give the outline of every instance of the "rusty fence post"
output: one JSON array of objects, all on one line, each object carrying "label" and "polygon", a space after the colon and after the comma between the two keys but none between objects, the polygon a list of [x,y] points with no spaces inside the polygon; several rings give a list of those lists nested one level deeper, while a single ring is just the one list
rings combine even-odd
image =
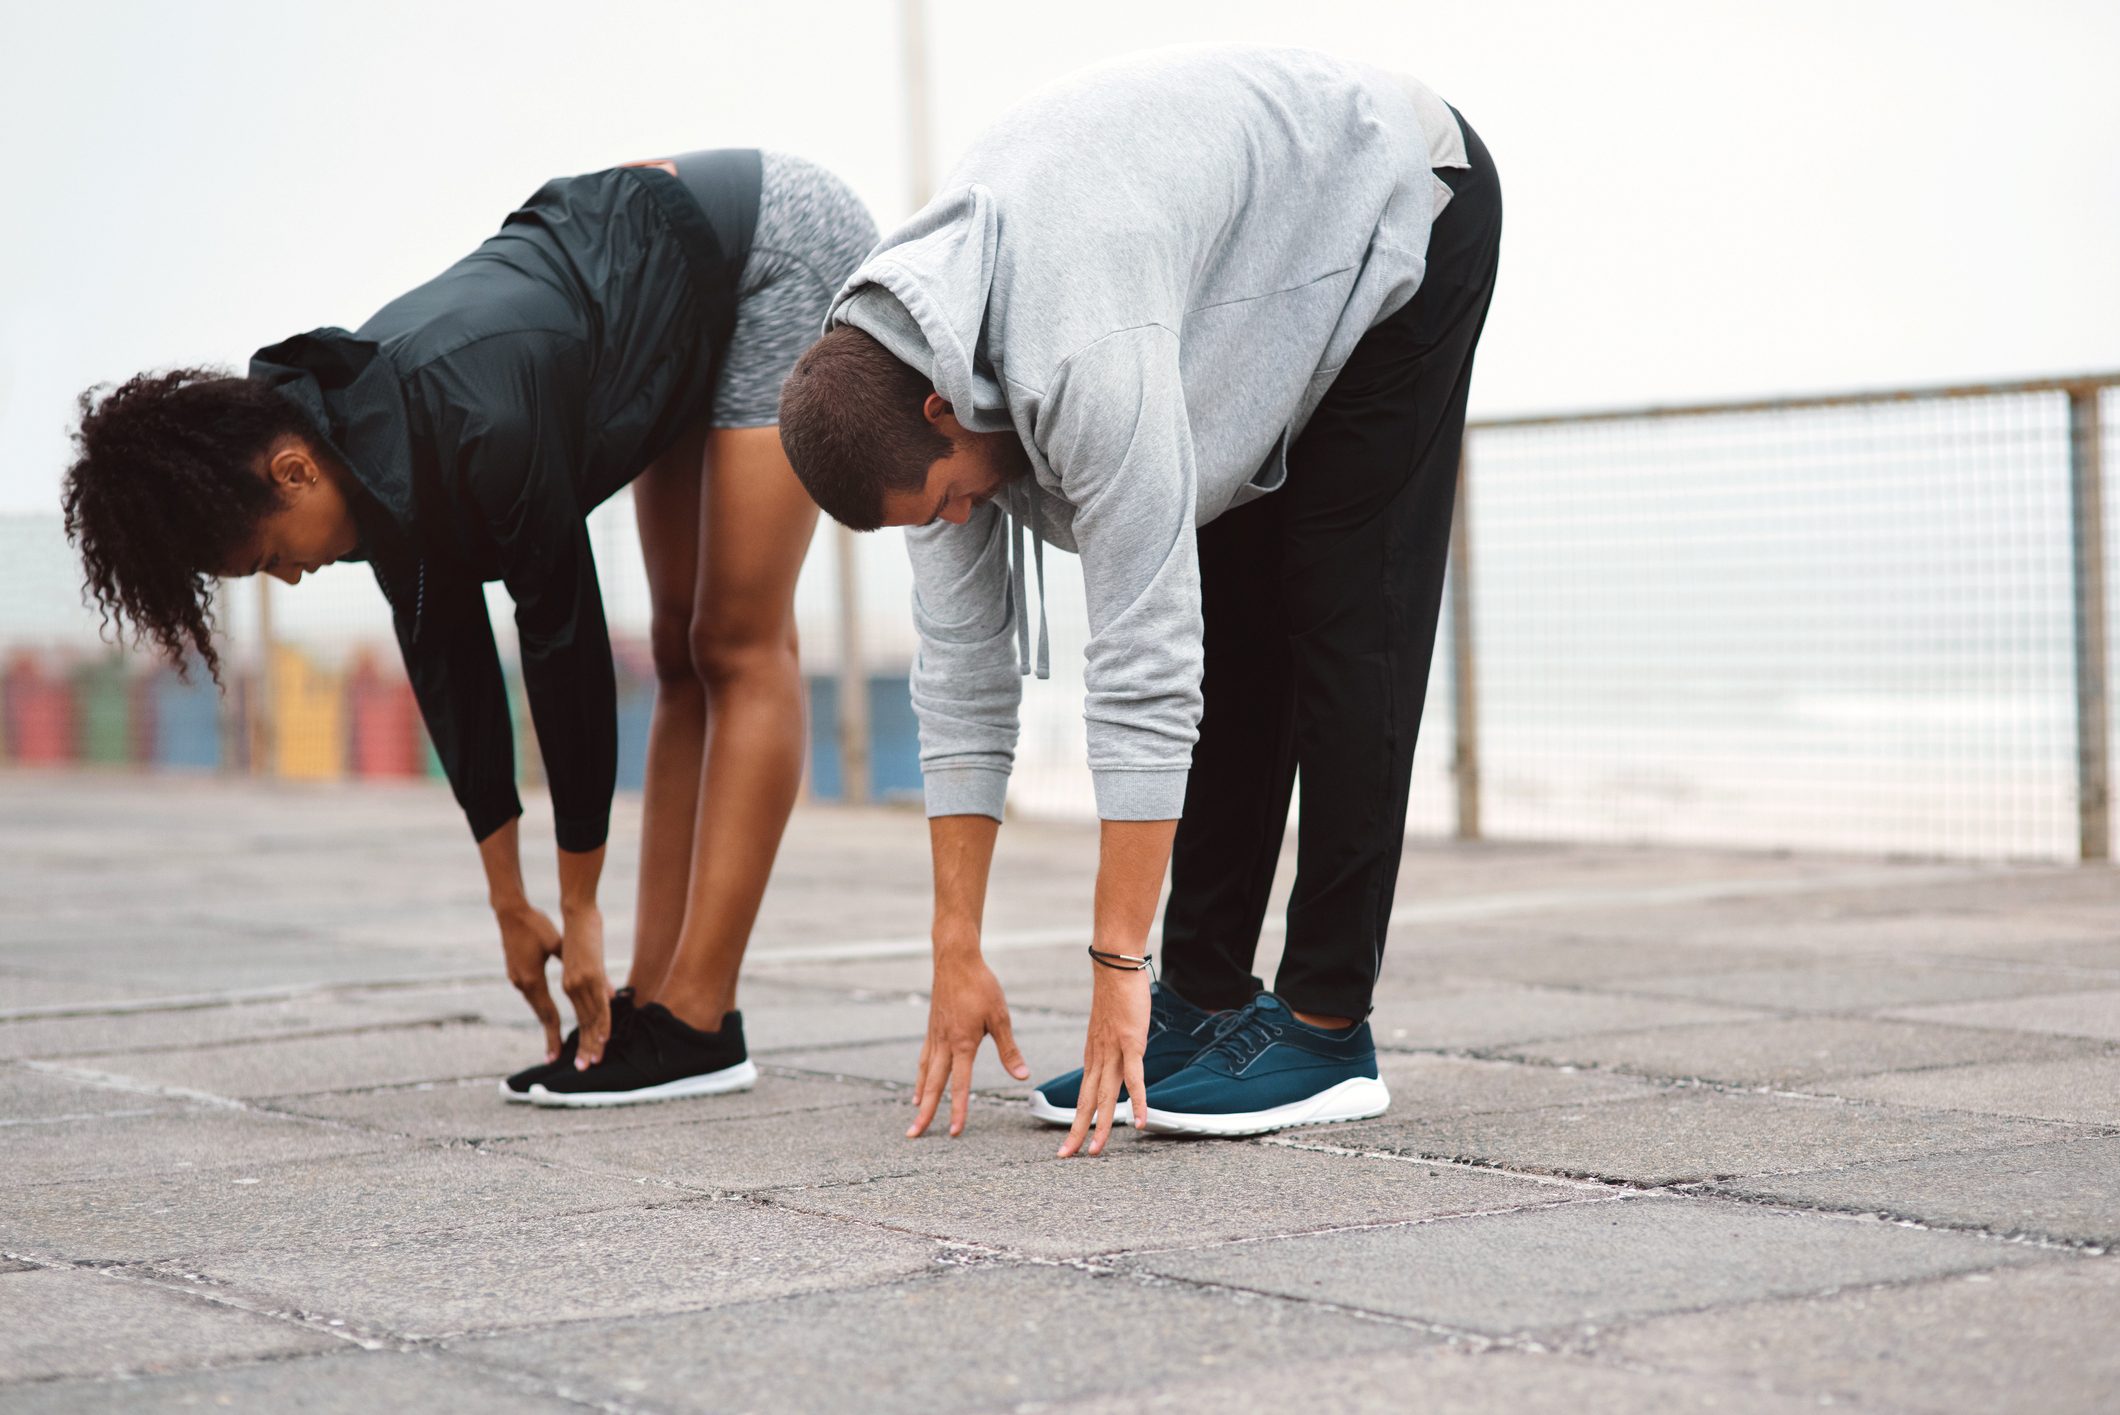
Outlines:
[{"label": "rusty fence post", "polygon": [[1472,569],[1468,482],[1470,434],[1462,451],[1455,495],[1450,564],[1450,599],[1454,738],[1453,769],[1456,792],[1456,832],[1459,840],[1481,839],[1476,650],[1472,608]]},{"label": "rusty fence post", "polygon": [[2073,588],[2079,852],[2085,862],[2111,859],[2110,796],[2110,687],[2106,615],[2105,542],[2100,385],[2088,384],[2068,388]]}]

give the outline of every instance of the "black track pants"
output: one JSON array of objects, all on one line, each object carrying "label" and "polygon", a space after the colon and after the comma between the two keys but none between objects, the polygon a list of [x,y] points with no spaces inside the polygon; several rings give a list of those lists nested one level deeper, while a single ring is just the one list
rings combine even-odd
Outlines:
[{"label": "black track pants", "polygon": [[1212,1009],[1244,1005],[1262,986],[1251,971],[1296,779],[1303,781],[1297,868],[1276,992],[1301,1012],[1361,1018],[1370,1012],[1401,855],[1411,769],[1437,630],[1473,358],[1494,285],[1501,220],[1500,186],[1483,143],[1465,127],[1468,169],[1439,171],[1455,192],[1432,230],[1427,275],[1412,302],[1365,334],[1290,453],[1286,485],[1198,531],[1205,629],[1204,712],[1175,845],[1162,948],[1166,982],[1191,1003]]}]

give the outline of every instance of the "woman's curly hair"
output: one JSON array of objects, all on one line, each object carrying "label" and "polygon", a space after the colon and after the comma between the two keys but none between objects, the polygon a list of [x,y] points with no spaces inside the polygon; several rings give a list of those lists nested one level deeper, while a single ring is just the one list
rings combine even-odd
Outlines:
[{"label": "woman's curly hair", "polygon": [[86,581],[84,595],[101,612],[104,630],[121,642],[151,642],[185,674],[187,655],[197,654],[218,684],[221,666],[213,644],[215,570],[254,534],[260,521],[280,504],[277,491],[256,470],[278,438],[310,433],[303,412],[262,383],[206,367],[137,375],[112,389],[92,388],[81,395],[76,459],[66,474],[62,496],[66,534],[81,554]]}]

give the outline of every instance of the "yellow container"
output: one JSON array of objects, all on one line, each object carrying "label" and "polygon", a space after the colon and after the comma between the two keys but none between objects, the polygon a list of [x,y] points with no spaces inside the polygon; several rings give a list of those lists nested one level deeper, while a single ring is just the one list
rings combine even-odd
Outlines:
[{"label": "yellow container", "polygon": [[274,757],[275,775],[289,780],[337,780],[346,774],[348,726],[344,685],[340,675],[319,669],[295,649],[276,647],[272,657],[271,699],[276,731]]}]

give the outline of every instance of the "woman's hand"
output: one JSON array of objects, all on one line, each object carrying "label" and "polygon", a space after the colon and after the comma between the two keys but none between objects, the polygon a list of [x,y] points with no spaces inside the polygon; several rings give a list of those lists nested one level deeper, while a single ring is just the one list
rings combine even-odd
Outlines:
[{"label": "woman's hand", "polygon": [[933,1120],[946,1088],[951,1096],[949,1135],[961,1135],[967,1119],[973,1065],[980,1045],[991,1034],[1003,1066],[1018,1080],[1028,1080],[1029,1070],[1014,1041],[1008,1008],[1000,982],[979,954],[977,937],[946,939],[937,934],[928,1032],[918,1063],[916,1097],[917,1115],[906,1133],[909,1139],[922,1135]]},{"label": "woman's hand", "polygon": [[562,986],[573,1006],[579,1035],[575,1064],[577,1071],[600,1062],[609,1036],[611,990],[605,970],[602,919],[597,905],[589,903],[563,906],[564,934],[559,946],[562,968]]},{"label": "woman's hand", "polygon": [[[1087,1154],[1100,1155],[1109,1135],[1121,1086],[1125,1087],[1138,1126],[1148,1097],[1143,1074],[1143,1059],[1148,1033],[1151,1004],[1149,971],[1116,969],[1093,963],[1094,991],[1083,1056],[1083,1078],[1078,1093],[1074,1122],[1057,1155],[1069,1158],[1081,1150],[1087,1137]],[[1138,954],[1142,947],[1137,944],[1119,951]]]},{"label": "woman's hand", "polygon": [[495,913],[502,939],[507,977],[537,1016],[545,1032],[547,1062],[557,1060],[561,1044],[561,1020],[547,983],[547,961],[561,953],[562,935],[549,916],[522,900],[495,907]]}]

